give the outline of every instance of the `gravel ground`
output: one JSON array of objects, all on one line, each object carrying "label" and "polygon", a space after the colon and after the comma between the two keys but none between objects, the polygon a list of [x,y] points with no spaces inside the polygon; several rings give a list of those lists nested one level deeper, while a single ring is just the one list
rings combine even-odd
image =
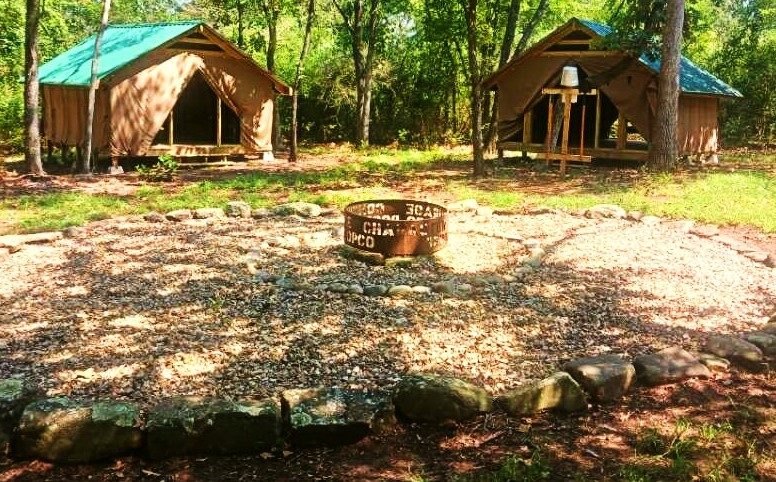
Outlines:
[{"label": "gravel ground", "polygon": [[[495,394],[551,371],[572,357],[608,352],[636,354],[674,344],[696,349],[708,332],[739,332],[760,327],[776,306],[776,270],[750,260],[718,242],[682,232],[674,222],[652,225],[615,219],[594,220],[556,212],[543,214],[476,217],[470,214],[451,215],[449,246],[434,258],[421,259],[406,267],[377,267],[340,257],[342,217],[194,220],[181,223],[150,223],[134,217],[90,223],[77,237],[25,249],[0,258],[4,282],[0,287],[0,377],[24,376],[39,384],[48,394],[135,399],[145,405],[171,395],[264,396],[286,388],[330,385],[357,388],[389,387],[406,371],[430,371],[455,375],[481,384]],[[254,279],[255,269],[317,286],[333,282],[426,285],[445,280],[473,286],[470,292],[452,294],[420,294],[405,298],[376,298],[317,290],[288,290]],[[542,267],[525,274],[518,268],[534,239],[548,251]]]}]

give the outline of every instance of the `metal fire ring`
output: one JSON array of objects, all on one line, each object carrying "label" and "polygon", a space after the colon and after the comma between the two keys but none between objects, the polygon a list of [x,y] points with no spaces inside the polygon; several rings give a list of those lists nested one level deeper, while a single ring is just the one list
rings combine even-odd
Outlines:
[{"label": "metal fire ring", "polygon": [[345,219],[344,235],[346,244],[360,250],[378,253],[388,256],[406,256],[430,254],[444,247],[447,241],[446,216],[447,210],[439,205],[422,201],[393,199],[395,200],[372,200],[353,203],[347,206],[344,211]]}]

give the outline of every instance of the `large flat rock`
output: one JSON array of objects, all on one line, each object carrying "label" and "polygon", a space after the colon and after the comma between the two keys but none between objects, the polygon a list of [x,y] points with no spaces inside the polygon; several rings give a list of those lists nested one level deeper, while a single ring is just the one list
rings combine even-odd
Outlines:
[{"label": "large flat rock", "polygon": [[613,401],[622,397],[629,389],[635,377],[635,370],[633,365],[622,357],[617,355],[600,355],[602,356],[591,357],[573,360],[565,364],[563,369],[571,375],[594,400],[601,402]]},{"label": "large flat rock", "polygon": [[711,370],[697,358],[688,352],[679,347],[670,347],[653,354],[637,356],[633,361],[639,381],[645,385],[651,386],[674,383],[690,378],[707,378],[711,376]]},{"label": "large flat rock", "polygon": [[87,463],[125,454],[141,446],[142,438],[141,427],[142,423],[140,409],[134,404],[123,402],[107,401],[91,403],[76,401],[63,397],[36,401],[25,407],[12,443],[12,453],[18,458],[37,458],[60,463]]},{"label": "large flat rock", "polygon": [[763,354],[769,357],[776,357],[776,332],[762,330],[764,331],[756,331],[745,334],[744,337],[748,342],[756,346],[761,350]]},{"label": "large flat rock", "polygon": [[150,410],[146,427],[147,432],[146,449],[149,456],[156,459],[177,456],[199,454],[213,455],[246,454],[255,454],[273,447],[279,443],[281,413],[277,402],[271,399],[240,401],[219,400],[196,397],[175,398],[160,404]]},{"label": "large flat rock", "polygon": [[764,358],[761,350],[755,345],[743,339],[736,336],[726,335],[713,335],[708,338],[705,347],[705,351],[712,354],[729,360],[733,363],[749,370],[756,371],[762,371],[764,368]]},{"label": "large flat rock", "polygon": [[556,410],[566,412],[578,412],[587,410],[587,396],[578,383],[567,372],[557,372],[554,374],[541,380],[524,385],[506,393],[496,399],[496,405],[510,415],[519,416],[528,415],[546,410]]},{"label": "large flat rock", "polygon": [[460,421],[468,419],[478,414],[487,412],[492,409],[492,400],[485,390],[470,383],[456,378],[426,374],[406,375],[396,387],[394,395],[394,403],[399,414],[411,421],[428,422],[440,422],[448,420]]},{"label": "large flat rock", "polygon": [[283,417],[290,431],[289,442],[295,446],[333,446],[354,443],[373,432],[379,432],[392,421],[394,409],[389,396],[385,394],[329,388],[287,390],[282,393]]},{"label": "large flat rock", "polygon": [[59,231],[54,231],[52,232],[45,232],[26,234],[0,236],[0,248],[9,248],[13,253],[13,250],[24,244],[31,244],[50,243],[58,240],[63,239],[63,233]]}]

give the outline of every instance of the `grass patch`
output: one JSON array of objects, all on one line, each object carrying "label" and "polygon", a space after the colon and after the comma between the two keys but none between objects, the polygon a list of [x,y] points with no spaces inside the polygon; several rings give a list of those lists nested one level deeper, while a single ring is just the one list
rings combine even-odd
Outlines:
[{"label": "grass patch", "polygon": [[524,459],[513,455],[508,457],[495,471],[482,474],[468,475],[453,479],[458,482],[532,482],[553,480],[551,476],[552,472],[551,467],[549,463],[541,452],[536,450],[529,459]]}]

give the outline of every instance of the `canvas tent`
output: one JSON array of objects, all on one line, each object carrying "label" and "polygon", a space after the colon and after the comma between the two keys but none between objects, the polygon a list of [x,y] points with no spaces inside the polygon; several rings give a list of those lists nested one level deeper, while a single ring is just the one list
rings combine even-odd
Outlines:
[{"label": "canvas tent", "polygon": [[[594,157],[633,160],[645,160],[656,103],[657,83],[660,61],[643,56],[637,59],[629,58],[627,53],[599,48],[599,40],[612,32],[608,26],[574,18],[569,21],[486,79],[485,87],[499,92],[498,128],[500,149],[543,153],[548,129],[549,101],[541,89],[557,86],[562,68],[568,65],[578,66],[581,84],[597,88],[596,95],[581,96],[572,108],[570,126],[570,152],[578,153],[582,141],[585,153]],[[683,57],[680,70],[679,143],[681,155],[715,155],[719,147],[717,118],[720,98],[742,96],[739,92]]]},{"label": "canvas tent", "polygon": [[[179,156],[199,156],[239,154],[254,155],[273,151],[271,137],[275,96],[290,94],[290,87],[261,67],[210,27],[199,20],[169,23],[112,25],[105,30],[100,53],[98,77],[100,82],[96,98],[93,146],[102,154],[114,157],[129,156],[153,156],[167,153]],[[93,35],[40,67],[40,78],[44,110],[43,125],[45,137],[52,142],[69,146],[82,145],[84,141],[88,93],[95,36]]]}]

